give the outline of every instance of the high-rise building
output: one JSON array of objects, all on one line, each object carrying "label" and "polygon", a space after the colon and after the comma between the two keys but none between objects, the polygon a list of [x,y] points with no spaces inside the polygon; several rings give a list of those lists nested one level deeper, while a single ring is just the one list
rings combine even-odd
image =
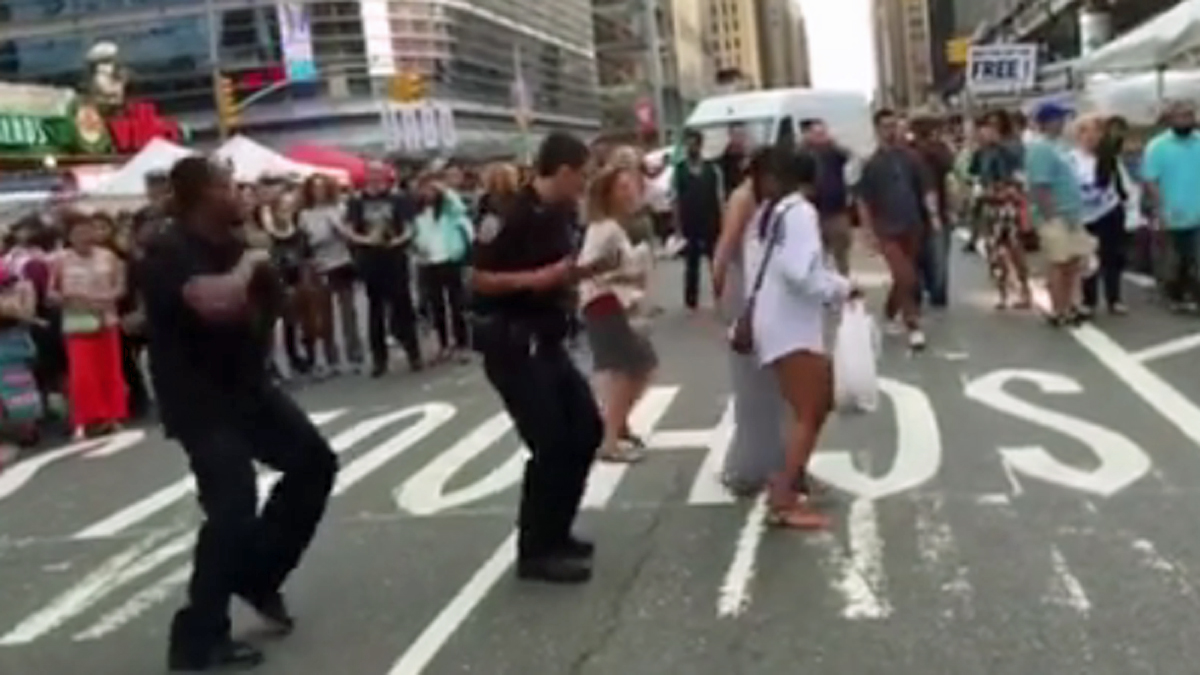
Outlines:
[{"label": "high-rise building", "polygon": [[[593,0],[596,53],[605,130],[620,132],[643,126],[637,118],[635,109],[648,104],[661,104],[666,129],[681,123],[693,104],[705,95],[710,81],[704,43],[703,14],[696,0]],[[659,69],[655,71],[652,52],[656,44],[659,52]],[[661,85],[656,93],[656,78],[660,78]]]},{"label": "high-rise building", "polygon": [[876,43],[877,71],[879,75],[879,100],[882,104],[899,108],[908,108],[926,105],[934,91],[934,79],[929,5],[927,0],[873,0],[873,19]]},{"label": "high-rise building", "polygon": [[284,0],[251,4],[243,0],[142,0],[122,2],[64,2],[60,0],[0,0],[0,80],[74,86],[90,77],[84,54],[100,40],[118,46],[121,65],[129,69],[128,95],[155,102],[162,111],[177,116],[202,134],[214,128],[213,68],[232,79],[240,98],[271,89],[241,115],[242,129],[264,141],[284,144],[295,137],[347,145],[377,146],[384,140],[375,97],[392,74],[413,71],[424,76],[430,96],[453,106],[463,143],[515,129],[512,86],[519,63],[535,124],[586,130],[599,128],[591,0]]},{"label": "high-rise building", "polygon": [[759,42],[759,56],[764,88],[778,88],[808,86],[810,81],[805,27],[799,5],[793,0],[759,0],[758,6]]},{"label": "high-rise building", "polygon": [[759,16],[756,0],[708,0],[707,23],[715,70],[719,72],[735,72],[739,74],[745,87],[760,88],[765,82],[761,58]]}]

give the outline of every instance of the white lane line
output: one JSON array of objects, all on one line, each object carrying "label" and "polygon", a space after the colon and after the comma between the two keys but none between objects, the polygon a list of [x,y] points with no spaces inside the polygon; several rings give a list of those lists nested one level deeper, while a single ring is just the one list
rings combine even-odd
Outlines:
[{"label": "white lane line", "polygon": [[[660,448],[654,441],[659,435],[655,432],[657,426],[668,410],[680,391],[680,386],[656,386],[647,391],[630,415],[629,422],[632,432],[647,440],[651,450]],[[630,468],[628,464],[599,462],[592,468],[581,507],[588,509],[603,509],[610,503],[625,475]],[[701,445],[692,447],[705,447]]]},{"label": "white lane line", "polygon": [[72,637],[76,641],[87,641],[99,639],[115,632],[151,608],[169,599],[175,592],[176,588],[189,580],[193,567],[189,564],[175,570],[152,585],[139,592],[126,603],[114,610],[106,614],[93,625]]},{"label": "white lane line", "polygon": [[421,675],[447,642],[515,562],[517,535],[513,532],[505,540],[422,632],[416,640],[390,669],[387,675]]},{"label": "white lane line", "polygon": [[722,472],[733,441],[735,426],[735,417],[734,404],[732,398],[727,404],[720,420],[717,425],[710,433],[708,441],[705,446],[708,451],[690,491],[688,503],[692,505],[715,505],[735,503],[736,498],[725,486],[722,481]]},{"label": "white lane line", "polygon": [[1200,333],[1193,334],[1176,338],[1131,354],[1131,358],[1141,363],[1145,363],[1182,354],[1200,347]]},{"label": "white lane line", "polygon": [[886,594],[886,580],[882,560],[883,543],[879,536],[874,502],[860,497],[851,504],[848,520],[850,556],[846,554],[845,548],[832,533],[822,533],[808,539],[810,544],[817,547],[821,553],[820,563],[834,591],[841,596],[843,605],[840,613],[843,618],[856,621],[886,619],[892,614],[893,608]]},{"label": "white lane line", "polygon": [[[1123,382],[1152,409],[1156,410],[1192,442],[1200,447],[1200,408],[1166,381],[1153,372],[1105,333],[1093,325],[1086,324],[1068,331],[1072,336],[1118,379]],[[1034,293],[1035,303],[1048,312],[1049,300],[1044,288],[1037,288]]]},{"label": "white lane line", "polygon": [[1053,575],[1050,581],[1050,587],[1044,599],[1046,603],[1068,608],[1085,618],[1090,614],[1092,605],[1081,583],[1071,570],[1060,549],[1056,546],[1052,546],[1050,552]]},{"label": "white lane line", "polygon": [[739,616],[749,607],[751,599],[750,587],[756,572],[758,550],[765,531],[765,519],[767,511],[767,500],[765,494],[760,494],[747,514],[746,519],[738,537],[733,558],[724,578],[718,597],[717,613],[720,618],[733,618]]},{"label": "white lane line", "polygon": [[[150,534],[135,544],[107,560],[78,583],[43,608],[22,621],[15,627],[0,638],[0,646],[8,646],[28,644],[53,631],[100,601],[108,594],[135,579],[137,575],[148,572],[168,559],[160,555],[152,560],[146,555],[158,546],[160,542],[173,534],[170,530],[161,530]],[[178,554],[190,546],[190,534],[174,540],[157,550]]]},{"label": "white lane line", "polygon": [[[335,447],[349,447],[390,425],[409,417],[420,415],[420,420],[357,458],[339,472],[331,497],[338,497],[398,456],[417,444],[451,419],[457,412],[453,406],[443,403],[430,403],[415,406],[367,420],[339,435],[355,443],[335,443]],[[84,640],[93,635],[100,636],[112,633],[138,618],[157,604],[170,598],[175,587],[186,583],[190,575],[190,564],[175,569],[162,579],[143,590],[79,634]],[[260,499],[264,497],[270,485],[277,479],[276,475],[259,476]],[[190,539],[184,549],[170,554],[177,555],[192,548]],[[154,568],[148,567],[139,571],[136,576],[143,576]],[[160,549],[146,558],[162,555],[166,559],[166,553]],[[189,533],[188,537],[194,537],[194,533]]]},{"label": "white lane line", "polygon": [[[513,532],[505,540],[399,658],[389,671],[387,675],[420,675],[424,671],[495,585],[515,563],[517,534]],[[680,388],[676,386],[651,388],[630,415],[630,427],[644,438],[652,438],[655,427],[665,414]],[[602,509],[609,503],[629,467],[625,465],[598,463],[592,467],[583,502],[585,508]]]},{"label": "white lane line", "polygon": [[969,619],[974,617],[974,589],[968,578],[968,568],[962,561],[960,552],[952,530],[946,518],[944,497],[939,494],[924,496],[917,499],[917,511],[916,522],[918,554],[930,575],[940,580],[940,590],[951,598],[951,606],[942,612],[946,619]]},{"label": "white lane line", "polygon": [[[193,493],[195,489],[194,479],[190,476],[181,479],[107,516],[72,535],[73,540],[91,540],[107,538],[117,535],[155,516]],[[343,409],[312,413],[310,417],[316,425],[325,425],[344,415],[348,411]],[[346,436],[353,428],[338,437],[357,438],[359,436]]]}]

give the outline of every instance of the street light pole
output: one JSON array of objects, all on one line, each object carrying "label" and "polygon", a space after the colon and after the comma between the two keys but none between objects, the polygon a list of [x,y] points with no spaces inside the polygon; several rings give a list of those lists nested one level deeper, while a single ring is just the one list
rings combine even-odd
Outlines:
[{"label": "street light pole", "polygon": [[653,99],[655,126],[660,141],[665,141],[666,114],[665,93],[665,78],[662,60],[663,51],[658,19],[658,9],[660,0],[642,0],[644,8],[644,23],[646,32],[649,55],[649,76]]}]

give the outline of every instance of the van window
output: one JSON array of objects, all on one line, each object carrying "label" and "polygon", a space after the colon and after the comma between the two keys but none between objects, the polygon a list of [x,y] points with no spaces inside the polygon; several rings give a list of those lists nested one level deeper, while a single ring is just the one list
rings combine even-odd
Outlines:
[{"label": "van window", "polygon": [[778,146],[783,147],[794,147],[796,144],[796,135],[792,117],[788,116],[780,120],[779,129],[775,141]]},{"label": "van window", "polygon": [[[689,129],[694,129],[700,132],[703,138],[702,153],[705,158],[710,159],[720,156],[724,151],[728,143],[729,137],[728,130],[730,122],[723,121],[713,123],[689,126]],[[755,147],[770,143],[775,140],[772,136],[775,129],[776,118],[759,118],[757,119],[739,119],[731,122],[743,125],[748,144]]]}]

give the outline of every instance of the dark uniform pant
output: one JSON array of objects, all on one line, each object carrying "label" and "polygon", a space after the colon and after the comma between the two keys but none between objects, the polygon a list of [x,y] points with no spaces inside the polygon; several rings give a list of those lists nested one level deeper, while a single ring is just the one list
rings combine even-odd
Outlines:
[{"label": "dark uniform pant", "polygon": [[476,345],[483,354],[485,373],[500,396],[531,456],[526,464],[520,504],[518,549],[521,558],[532,558],[552,553],[568,540],[585,490],[588,475],[603,434],[601,419],[590,385],[574,364],[560,341],[544,343],[487,339]]},{"label": "dark uniform pant", "polygon": [[[227,637],[230,629],[228,614],[231,595],[260,599],[278,591],[307,548],[322,517],[337,473],[337,456],[306,415],[286,394],[272,387],[217,419],[176,434],[189,459],[205,521],[198,534],[187,606],[176,615],[171,638],[176,649],[203,649]],[[255,460],[283,473],[263,509],[259,512]]]},{"label": "dark uniform pant", "polygon": [[715,242],[711,237],[687,237],[684,252],[685,259],[684,280],[684,304],[689,309],[695,309],[699,304],[701,272],[706,263],[711,265],[715,247]]},{"label": "dark uniform pant", "polygon": [[368,301],[368,337],[374,366],[385,367],[388,361],[388,348],[386,338],[389,325],[392,334],[401,344],[410,362],[415,363],[420,361],[420,356],[408,256],[396,251],[383,250],[379,251],[363,251],[358,262]]}]

